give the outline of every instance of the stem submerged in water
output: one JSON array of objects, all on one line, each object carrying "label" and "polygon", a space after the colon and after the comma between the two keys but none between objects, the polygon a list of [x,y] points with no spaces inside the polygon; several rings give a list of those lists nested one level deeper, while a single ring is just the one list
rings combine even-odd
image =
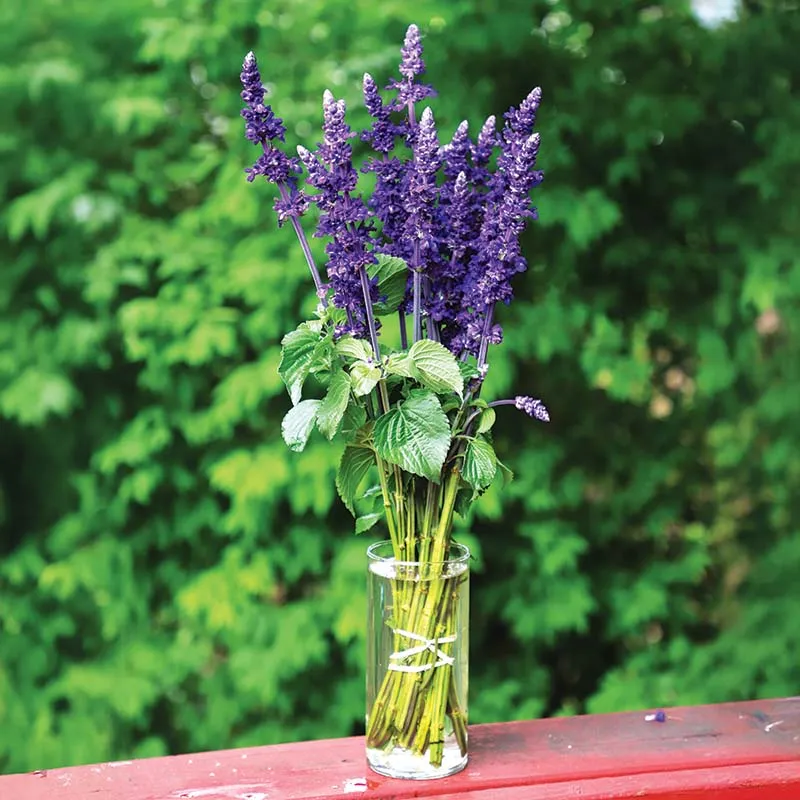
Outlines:
[{"label": "stem submerged in water", "polygon": [[[382,678],[367,721],[367,747],[390,750],[399,746],[419,755],[426,755],[434,768],[442,765],[446,735],[452,733],[463,756],[467,747],[466,712],[459,699],[460,688],[452,659],[467,642],[447,641],[462,636],[459,601],[466,582],[466,567],[448,572],[447,560],[450,552],[453,512],[460,481],[458,469],[447,472],[443,487],[428,483],[418,486],[415,481],[402,516],[415,543],[394,541],[395,560],[418,549],[418,564],[412,569],[399,565],[391,583],[392,604],[391,623],[394,653],[417,646],[420,642],[405,636],[403,632],[423,638],[430,646],[401,660],[400,666],[410,667],[409,671],[388,668]],[[405,560],[417,560],[408,555]]]}]

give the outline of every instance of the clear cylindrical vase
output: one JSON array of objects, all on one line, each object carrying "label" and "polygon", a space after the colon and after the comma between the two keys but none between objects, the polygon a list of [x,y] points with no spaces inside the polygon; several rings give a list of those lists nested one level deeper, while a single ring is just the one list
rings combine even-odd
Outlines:
[{"label": "clear cylindrical vase", "polygon": [[469,551],[464,545],[452,544],[446,561],[432,562],[395,561],[391,541],[372,544],[368,549],[368,617],[366,674],[367,704],[366,748],[368,765],[378,773],[395,778],[428,779],[448,776],[463,769],[468,761],[467,732],[469,586]]}]

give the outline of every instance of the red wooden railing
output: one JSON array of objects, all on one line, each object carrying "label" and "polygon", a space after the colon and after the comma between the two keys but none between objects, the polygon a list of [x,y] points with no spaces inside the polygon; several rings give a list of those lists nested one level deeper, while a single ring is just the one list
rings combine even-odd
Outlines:
[{"label": "red wooden railing", "polygon": [[651,800],[800,800],[800,697],[774,700],[669,709],[663,722],[652,719],[653,713],[637,712],[472,726],[470,730],[470,764],[464,772],[446,779],[421,782],[386,779],[369,771],[364,760],[362,738],[329,740],[54,769],[0,777],[0,800],[258,800],[291,800],[351,797],[358,794],[369,799],[428,797],[440,800],[617,800],[636,797]]}]

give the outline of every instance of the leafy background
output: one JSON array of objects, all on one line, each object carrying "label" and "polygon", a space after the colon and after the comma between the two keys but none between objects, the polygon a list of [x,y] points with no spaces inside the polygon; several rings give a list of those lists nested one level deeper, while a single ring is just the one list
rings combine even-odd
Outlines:
[{"label": "leafy background", "polygon": [[518,476],[504,493],[491,489],[461,533],[474,550],[471,717],[474,722],[795,694],[799,680],[800,418],[799,144],[800,13],[779,0],[747,1],[737,20],[713,28],[700,25],[686,3],[587,0],[253,0],[117,0],[113,3],[5,0],[0,11],[0,445],[0,772],[355,733],[363,731],[364,539],[353,537],[348,513],[335,497],[333,475],[338,453],[319,439],[297,456],[280,441],[279,421],[290,404],[276,374],[279,338],[312,308],[309,282],[290,230],[276,230],[269,187],[245,183],[242,170],[254,157],[239,120],[238,73],[244,52],[255,48],[292,144],[317,141],[323,87],[347,98],[359,126],[360,75],[367,69],[383,83],[394,70],[405,27],[413,20],[424,30],[429,76],[441,92],[434,109],[445,137],[465,116],[473,125],[519,101],[534,84],[545,88],[539,124],[547,181],[537,192],[541,218],[525,241],[532,268],[517,285],[518,301],[503,312],[507,343],[494,353],[487,398],[519,393],[544,397],[554,418],[547,428],[505,411],[497,424],[498,450]]}]

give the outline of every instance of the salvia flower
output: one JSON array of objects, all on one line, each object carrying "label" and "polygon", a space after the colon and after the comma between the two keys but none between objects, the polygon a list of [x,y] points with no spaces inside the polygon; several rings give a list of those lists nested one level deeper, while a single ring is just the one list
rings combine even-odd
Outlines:
[{"label": "salvia flower", "polygon": [[531,417],[544,422],[550,422],[550,417],[547,409],[541,400],[528,396],[516,396],[514,400],[514,404],[516,408],[522,411]]},{"label": "salvia flower", "polygon": [[415,244],[419,242],[422,251],[435,247],[435,234],[432,228],[434,209],[438,197],[436,176],[442,163],[433,113],[430,108],[426,108],[422,114],[413,149],[413,159],[409,166],[405,191],[405,202],[404,206],[407,216],[406,232]]},{"label": "salvia flower", "polygon": [[528,396],[518,396],[513,399],[499,400],[488,403],[488,407],[508,406],[512,405],[529,416],[543,422],[550,422],[549,412],[541,400]]},{"label": "salvia flower", "polygon": [[[336,100],[327,89],[323,97],[323,139],[315,154],[303,147],[298,147],[298,154],[307,174],[307,183],[319,191],[312,198],[322,213],[315,233],[315,237],[331,237],[324,250],[328,256],[327,272],[333,294],[333,304],[347,312],[348,324],[339,331],[361,336],[371,333],[364,295],[364,286],[361,273],[375,260],[372,251],[370,215],[369,210],[360,197],[353,194],[357,183],[358,174],[352,164],[352,148],[349,140],[355,135],[345,120],[346,106],[343,100]],[[376,287],[369,285],[370,301],[374,303],[377,299]]]},{"label": "salvia flower", "polygon": [[240,78],[243,88],[241,95],[246,104],[246,108],[242,109],[241,116],[246,120],[246,136],[252,143],[263,144],[277,139],[284,142],[286,130],[282,120],[276,116],[270,106],[264,105],[265,91],[260,75],[254,53],[250,51],[245,58]]},{"label": "salvia flower", "polygon": [[[397,95],[391,106],[393,110],[408,110],[413,114],[413,106],[426,98],[435,96],[436,92],[431,85],[419,83],[417,79],[425,73],[425,65],[422,57],[423,50],[419,28],[413,24],[408,27],[403,47],[401,51],[401,62],[399,68],[402,80],[391,79],[387,89],[397,89]],[[410,122],[413,128],[413,118]]]},{"label": "salvia flower", "polygon": [[487,166],[494,151],[499,142],[496,130],[496,116],[490,115],[484,123],[478,136],[477,143],[473,153],[475,166]]},{"label": "salvia flower", "polygon": [[297,188],[297,173],[301,172],[297,160],[289,158],[274,142],[285,142],[286,129],[281,119],[276,117],[270,106],[264,104],[265,92],[255,56],[251,50],[245,57],[240,77],[243,88],[241,94],[246,106],[240,112],[246,123],[246,139],[262,147],[262,153],[253,166],[245,170],[249,182],[260,176],[277,185],[279,190],[279,197],[274,204],[279,226],[289,221],[294,230],[302,249],[320,301],[324,306],[326,289],[323,284],[306,236],[298,220],[305,212],[308,205],[307,197]]},{"label": "salvia flower", "polygon": [[[345,103],[326,91],[323,100],[323,139],[314,151],[298,147],[298,159],[287,158],[281,147],[287,128],[265,102],[266,93],[252,52],[245,58],[241,76],[246,138],[263,148],[260,157],[246,172],[248,181],[260,176],[279,186],[280,196],[275,205],[281,223],[289,219],[296,231],[310,265],[313,259],[298,220],[312,201],[321,211],[314,236],[326,238],[328,284],[322,284],[312,265],[319,296],[346,311],[347,323],[342,329],[375,341],[377,326],[372,317],[378,289],[366,272],[381,254],[401,257],[409,267],[406,294],[399,307],[400,339],[406,347],[406,315],[413,314],[413,341],[426,336],[444,344],[457,358],[477,357],[478,376],[469,392],[478,392],[486,371],[488,345],[502,342],[502,329],[494,318],[496,305],[513,299],[513,278],[528,267],[518,241],[527,223],[537,215],[529,194],[544,178],[536,166],[540,138],[533,131],[542,97],[539,87],[503,115],[502,131],[495,116],[488,117],[473,141],[466,121],[459,124],[448,143],[441,147],[430,107],[417,116],[415,106],[436,92],[421,80],[425,73],[421,32],[415,24],[407,29],[397,77],[388,82],[389,97],[386,101],[371,74],[363,77],[363,102],[372,121],[359,137],[374,151],[361,170],[375,173],[375,188],[366,200],[357,193],[358,173],[353,164],[353,133],[347,123]],[[548,413],[539,400],[519,397],[507,402],[542,420]],[[297,176],[302,167],[306,174],[307,192],[298,190]],[[398,157],[397,144],[411,152],[410,157]]]},{"label": "salvia flower", "polygon": [[254,53],[250,52],[245,57],[240,77],[243,88],[241,95],[246,105],[240,112],[246,123],[246,137],[249,141],[262,146],[263,152],[252,167],[246,170],[247,180],[251,182],[258,176],[263,176],[269,181],[278,185],[295,186],[298,169],[296,161],[290,158],[274,145],[275,141],[285,142],[286,129],[282,120],[276,116],[270,106],[264,104],[265,92]]},{"label": "salvia flower", "polygon": [[365,73],[363,79],[363,92],[365,107],[374,121],[371,128],[364,131],[361,137],[363,141],[369,142],[375,151],[382,154],[386,154],[392,151],[395,145],[396,137],[403,132],[403,128],[391,120],[391,107],[384,104],[377,86],[371,75]]}]

